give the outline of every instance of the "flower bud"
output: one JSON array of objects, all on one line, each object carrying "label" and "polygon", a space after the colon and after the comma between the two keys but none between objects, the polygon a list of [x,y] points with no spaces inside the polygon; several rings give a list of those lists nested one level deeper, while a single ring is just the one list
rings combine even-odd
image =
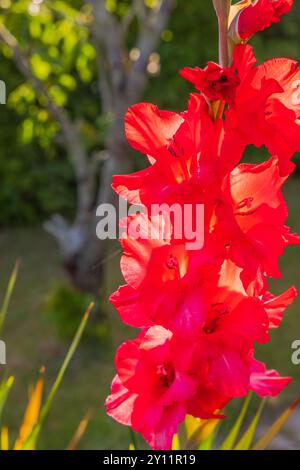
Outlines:
[{"label": "flower bud", "polygon": [[279,22],[282,15],[290,11],[293,4],[293,0],[242,0],[242,1],[232,6],[230,13],[230,23],[229,34],[232,40],[236,43],[248,40],[252,35],[259,31],[261,31],[270,26],[271,24]]}]

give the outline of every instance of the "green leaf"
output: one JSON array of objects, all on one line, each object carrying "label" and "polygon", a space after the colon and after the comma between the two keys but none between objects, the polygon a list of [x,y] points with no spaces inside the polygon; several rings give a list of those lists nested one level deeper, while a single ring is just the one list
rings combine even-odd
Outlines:
[{"label": "green leaf", "polygon": [[28,437],[22,448],[24,450],[36,448],[36,444],[39,434],[52,406],[55,397],[66,371],[73,356],[78,346],[84,331],[94,304],[92,302],[86,311],[75,335],[55,381],[43,406],[37,423]]},{"label": "green leaf", "polygon": [[196,418],[191,415],[187,414],[185,418],[184,424],[185,432],[185,433],[188,440],[199,427],[202,422],[203,421],[199,418]]},{"label": "green leaf", "polygon": [[200,424],[196,430],[192,434],[188,439],[186,446],[186,450],[206,449],[210,449],[213,444],[216,429],[219,424],[220,420],[218,419],[210,419],[208,420],[200,420]]},{"label": "green leaf", "polygon": [[242,425],[249,406],[249,404],[251,400],[252,395],[250,392],[246,398],[243,405],[239,415],[228,435],[224,441],[220,448],[220,450],[231,450],[233,447],[235,443]]},{"label": "green leaf", "polygon": [[137,438],[136,433],[131,429],[133,428],[129,428],[130,440],[131,444],[130,445],[132,446],[131,450],[138,450],[137,442]]},{"label": "green leaf", "polygon": [[235,448],[235,450],[249,450],[252,444],[256,429],[260,419],[265,403],[265,399],[261,401],[261,402],[257,412],[254,418],[246,431],[238,443]]},{"label": "green leaf", "polygon": [[284,411],[280,417],[278,418],[268,430],[258,441],[253,447],[253,450],[265,450],[274,439],[300,403],[300,395],[289,407],[288,409]]},{"label": "green leaf", "polygon": [[7,379],[3,380],[1,384],[0,385],[0,422],[1,424],[3,410],[10,391],[13,385],[14,381],[14,377],[11,376]]},{"label": "green leaf", "polygon": [[46,61],[42,59],[40,55],[36,54],[33,54],[31,58],[31,64],[33,72],[38,79],[42,80],[46,80],[49,76],[51,72],[51,65]]},{"label": "green leaf", "polygon": [[172,445],[172,450],[180,450],[180,443],[179,436],[177,433],[173,436]]},{"label": "green leaf", "polygon": [[6,318],[11,298],[15,285],[19,268],[19,262],[17,261],[11,274],[6,291],[3,303],[0,312],[0,333],[1,335]]}]

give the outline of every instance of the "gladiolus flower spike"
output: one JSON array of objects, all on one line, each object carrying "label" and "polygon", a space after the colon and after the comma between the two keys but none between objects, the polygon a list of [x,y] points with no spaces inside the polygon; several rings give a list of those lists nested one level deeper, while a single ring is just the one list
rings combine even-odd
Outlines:
[{"label": "gladiolus flower spike", "polygon": [[[300,149],[300,68],[295,61],[283,58],[272,59],[258,66],[251,45],[235,44],[232,62],[227,67],[210,61],[204,69],[186,67],[179,73],[197,88],[189,97],[186,111],[179,113],[164,111],[149,103],[140,103],[129,108],[125,120],[126,135],[130,146],[148,156],[148,168],[129,175],[116,175],[113,179],[113,189],[130,203],[141,204],[146,211],[129,217],[123,225],[127,227],[121,238],[123,252],[121,267],[125,282],[110,298],[124,323],[140,329],[136,339],[122,343],[117,352],[115,362],[117,372],[106,405],[108,415],[142,435],[153,449],[170,449],[174,435],[187,414],[203,419],[221,419],[225,416],[220,411],[232,400],[253,391],[262,397],[276,397],[292,380],[268,368],[254,357],[256,343],[267,344],[270,330],[279,327],[286,309],[298,294],[294,286],[277,297],[268,292],[268,277],[281,278],[278,261],[288,244],[300,244],[300,238],[285,225],[288,213],[281,188],[295,167],[290,158]],[[150,211],[154,204],[175,205],[183,209],[185,204],[204,206],[204,245],[195,250],[189,249],[184,232],[180,238],[174,236],[174,218],[166,210],[156,214]],[[291,8],[292,1],[275,0],[242,1],[248,7],[239,11],[238,32],[242,39],[248,38],[255,32],[276,21]],[[263,148],[261,163],[239,163],[248,144]],[[155,237],[133,237],[128,228],[134,223],[142,234],[160,234]]]}]

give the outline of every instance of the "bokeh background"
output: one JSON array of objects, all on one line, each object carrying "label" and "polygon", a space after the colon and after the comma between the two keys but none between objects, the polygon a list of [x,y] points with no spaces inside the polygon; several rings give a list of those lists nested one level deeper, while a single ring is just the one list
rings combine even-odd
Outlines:
[{"label": "bokeh background", "polygon": [[[17,432],[28,397],[28,393],[42,364],[46,367],[46,389],[51,385],[84,310],[92,299],[96,304],[90,324],[68,371],[42,434],[39,446],[46,449],[65,448],[79,422],[89,409],[92,417],[80,448],[105,449],[128,448],[129,434],[127,429],[117,425],[105,415],[103,403],[114,373],[113,359],[115,348],[126,338],[132,337],[136,332],[123,326],[106,299],[121,281],[118,265],[120,251],[115,243],[100,248],[94,238],[94,208],[98,201],[110,201],[112,197],[109,190],[110,171],[119,173],[140,168],[145,164],[143,159],[128,148],[121,135],[123,112],[130,102],[144,99],[173,110],[183,110],[190,88],[176,72],[184,66],[205,65],[206,60],[217,60],[217,29],[211,0],[178,0],[162,18],[158,13],[158,0],[112,0],[91,2],[80,0],[0,0],[0,77],[7,85],[7,104],[0,106],[0,295],[4,295],[10,273],[16,260],[20,260],[20,269],[6,325],[2,335],[7,344],[7,370],[17,377],[2,421],[8,425],[13,437]],[[300,367],[291,363],[291,343],[300,337],[300,302],[298,298],[289,309],[282,327],[272,335],[272,342],[258,353],[269,366],[293,377],[295,382],[280,397],[269,404],[265,418],[276,415],[300,391]],[[259,61],[276,56],[286,56],[300,60],[300,4],[296,2],[295,8],[280,23],[257,35],[252,40]],[[300,247],[289,247],[280,263],[283,275],[279,282],[271,283],[274,292],[280,292],[292,284],[300,288],[299,277]],[[289,224],[300,233],[300,163],[284,189],[289,207]],[[294,428],[287,427],[282,446],[300,448],[298,427],[293,423]],[[247,159],[253,161],[267,157],[265,149],[247,149]],[[95,21],[91,7],[103,12]],[[77,235],[80,240],[79,246],[72,246]]]}]

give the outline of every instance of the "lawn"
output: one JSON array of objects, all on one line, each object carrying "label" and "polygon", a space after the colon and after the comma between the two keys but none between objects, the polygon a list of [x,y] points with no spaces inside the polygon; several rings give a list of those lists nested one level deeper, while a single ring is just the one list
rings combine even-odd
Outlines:
[{"label": "lawn", "polygon": [[[16,259],[20,259],[21,263],[20,271],[3,337],[7,344],[7,368],[17,379],[4,414],[4,423],[9,425],[12,441],[15,436],[22,417],[30,388],[36,379],[39,368],[44,364],[46,368],[46,388],[51,385],[68,346],[67,342],[59,339],[55,328],[42,313],[45,300],[54,283],[58,281],[65,282],[64,274],[60,266],[59,254],[53,240],[39,228],[2,230],[0,237],[1,263],[0,294],[4,292],[8,277]],[[128,430],[116,424],[105,415],[103,404],[113,373],[113,357],[115,348],[124,338],[131,337],[134,332],[121,324],[117,315],[106,302],[108,319],[111,333],[107,339],[100,342],[82,342],[68,370],[44,429],[40,442],[40,447],[50,449],[66,447],[79,422],[88,410],[92,411],[92,420],[79,448],[92,449],[106,449],[127,448],[129,440]],[[294,382],[280,398],[282,404],[289,401],[292,396],[300,392],[300,366],[294,366],[291,362],[291,344],[296,339],[300,339],[300,299],[298,298],[287,314],[283,325],[280,330],[273,333],[271,344],[259,351],[259,356],[267,361],[268,366],[276,368],[283,374],[293,375]],[[279,292],[293,284],[300,288],[299,276],[300,246],[289,247],[280,263],[283,274],[282,280],[272,284],[273,290]],[[294,178],[288,182],[285,192],[290,209],[289,224],[300,233],[300,179]],[[102,294],[106,299],[120,280],[116,259],[110,262],[107,279]]]}]

